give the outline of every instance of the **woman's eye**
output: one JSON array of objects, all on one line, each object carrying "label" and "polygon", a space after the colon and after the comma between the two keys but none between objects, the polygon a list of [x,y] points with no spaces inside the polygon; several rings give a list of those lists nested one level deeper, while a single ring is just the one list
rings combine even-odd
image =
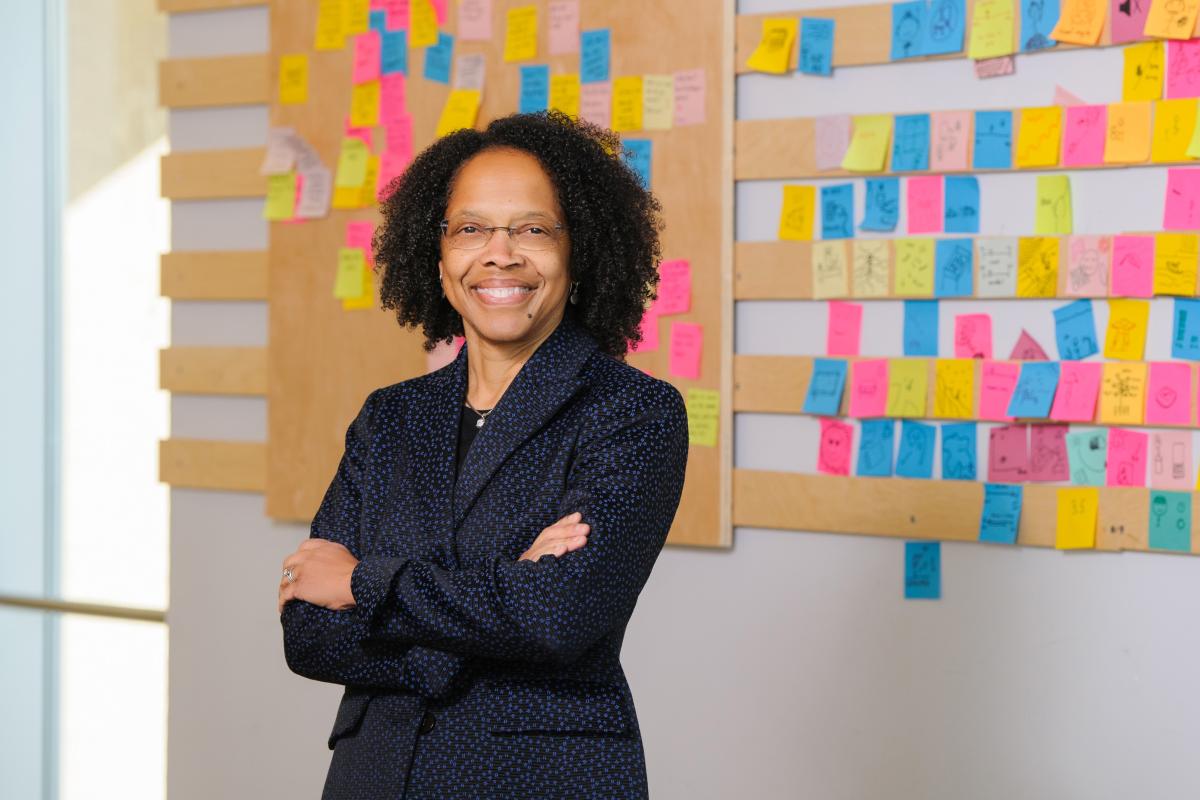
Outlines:
[{"label": "woman's eye", "polygon": [[472,234],[478,231],[478,227],[470,224],[466,224],[459,227],[456,232],[459,233]]},{"label": "woman's eye", "polygon": [[536,235],[543,235],[547,232],[543,227],[539,226],[527,226],[521,231],[524,233]]}]

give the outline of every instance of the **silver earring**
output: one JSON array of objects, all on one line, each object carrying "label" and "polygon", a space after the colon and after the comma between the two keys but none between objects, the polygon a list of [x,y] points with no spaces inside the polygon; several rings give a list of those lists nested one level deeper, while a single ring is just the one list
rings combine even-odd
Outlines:
[{"label": "silver earring", "polygon": [[572,282],[572,287],[569,299],[570,304],[578,304],[578,281]]}]

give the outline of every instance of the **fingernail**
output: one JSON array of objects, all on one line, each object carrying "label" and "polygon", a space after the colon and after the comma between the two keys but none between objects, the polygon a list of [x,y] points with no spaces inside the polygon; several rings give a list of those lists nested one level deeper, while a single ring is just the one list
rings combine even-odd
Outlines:
[{"label": "fingernail", "polygon": [[579,524],[575,526],[575,530],[580,533],[586,533],[590,527],[586,524]]}]

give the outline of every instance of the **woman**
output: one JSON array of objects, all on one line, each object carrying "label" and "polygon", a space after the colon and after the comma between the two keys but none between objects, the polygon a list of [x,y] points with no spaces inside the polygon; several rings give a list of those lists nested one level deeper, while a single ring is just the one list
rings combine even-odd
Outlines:
[{"label": "woman", "polygon": [[677,390],[622,361],[658,280],[660,207],[620,156],[620,141],[613,133],[553,113],[500,118],[483,131],[461,130],[430,145],[390,188],[374,249],[384,272],[380,298],[405,326],[422,326],[426,350],[460,333],[466,339],[454,362],[435,372],[371,392],[346,434],[345,455],[312,523],[312,536],[285,560],[279,595],[287,664],[298,675],[346,686],[328,742],[334,753],[325,785],[325,798],[524,798],[645,797],[647,785],[639,726],[618,655],[628,620],[671,525],[683,486],[688,444],[686,409]]}]

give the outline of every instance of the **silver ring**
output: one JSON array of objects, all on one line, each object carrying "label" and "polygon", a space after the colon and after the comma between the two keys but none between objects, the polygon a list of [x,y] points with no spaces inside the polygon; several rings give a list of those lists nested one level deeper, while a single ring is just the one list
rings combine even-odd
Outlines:
[{"label": "silver ring", "polygon": [[294,583],[296,581],[296,577],[290,568],[284,568],[282,573],[284,578],[290,583]]}]

